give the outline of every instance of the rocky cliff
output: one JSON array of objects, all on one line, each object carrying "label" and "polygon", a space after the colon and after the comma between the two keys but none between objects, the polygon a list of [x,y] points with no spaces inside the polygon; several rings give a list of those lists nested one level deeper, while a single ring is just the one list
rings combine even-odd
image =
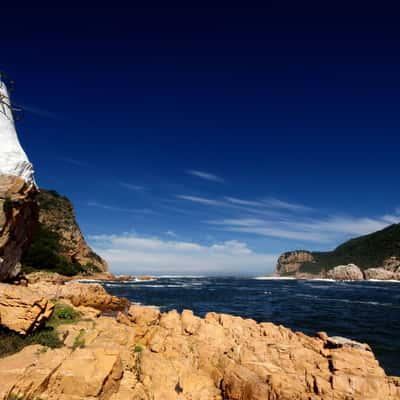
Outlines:
[{"label": "rocky cliff", "polygon": [[394,224],[382,230],[371,234],[352,239],[342,244],[332,251],[328,252],[310,252],[305,250],[299,251],[286,252],[279,257],[276,268],[277,274],[282,275],[310,276],[328,277],[331,275],[330,270],[340,265],[345,266],[351,264],[356,264],[362,272],[363,278],[370,279],[399,279],[400,275],[400,224]]},{"label": "rocky cliff", "polygon": [[0,175],[0,281],[5,281],[13,278],[17,276],[21,269],[20,263],[22,252],[29,247],[38,217],[38,208],[35,201],[36,189],[33,185],[28,186],[24,180],[20,177],[7,175]]},{"label": "rocky cliff", "polygon": [[80,273],[86,273],[88,274],[107,271],[108,267],[107,263],[95,253],[91,249],[87,244],[77,223],[73,206],[67,198],[58,194],[57,192],[49,190],[40,190],[37,199],[39,207],[39,223],[35,232],[32,244],[25,254],[22,261],[27,269],[47,270],[61,273],[65,275],[74,275]]}]

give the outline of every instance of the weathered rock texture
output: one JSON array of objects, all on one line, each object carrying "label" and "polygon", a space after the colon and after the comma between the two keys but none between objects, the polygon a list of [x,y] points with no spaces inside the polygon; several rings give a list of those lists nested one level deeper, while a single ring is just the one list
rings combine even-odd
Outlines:
[{"label": "weathered rock texture", "polygon": [[262,323],[222,314],[208,313],[205,319],[194,316],[191,311],[161,313],[156,309],[132,306],[126,314],[120,313],[117,319],[111,317],[85,318],[76,324],[59,326],[59,333],[65,345],[62,349],[46,350],[39,346],[29,346],[19,353],[0,360],[0,399],[18,398],[52,400],[104,399],[115,400],[348,400],[400,400],[400,382],[398,378],[387,377],[368,346],[341,338],[330,338],[322,332],[313,338],[270,323]]},{"label": "weathered rock texture", "polygon": [[40,209],[39,219],[40,223],[58,235],[62,249],[62,255],[70,262],[78,264],[82,266],[93,266],[99,271],[108,271],[108,266],[106,261],[93,252],[86,242],[76,221],[74,209],[70,201],[65,197],[59,195],[56,191],[41,190],[37,198]]},{"label": "weathered rock texture", "polygon": [[28,286],[29,290],[42,295],[49,299],[61,299],[68,300],[75,306],[91,307],[104,312],[109,312],[125,310],[128,306],[129,302],[127,299],[110,295],[100,284],[85,284],[72,281],[62,285],[47,283],[49,282],[37,282]]},{"label": "weathered rock texture", "polygon": [[364,278],[363,274],[359,267],[354,264],[350,264],[346,265],[341,265],[334,268],[328,271],[327,276],[332,279],[339,280],[363,280]]},{"label": "weathered rock texture", "polygon": [[393,272],[393,271],[382,268],[369,268],[371,269],[366,269],[364,272],[365,279],[388,280],[400,280],[400,272]]},{"label": "weathered rock texture", "polygon": [[16,277],[20,271],[20,261],[22,253],[30,244],[38,217],[38,208],[35,199],[36,189],[32,186],[28,186],[22,178],[12,176],[0,175],[0,281],[5,281]]},{"label": "weathered rock texture", "polygon": [[50,301],[41,295],[25,287],[6,284],[0,284],[0,324],[11,330],[24,335],[33,331],[42,325],[50,316],[54,307]]},{"label": "weathered rock texture", "polygon": [[314,259],[311,253],[307,251],[297,250],[298,251],[287,252],[282,254],[278,259],[276,270],[280,275],[284,275],[297,273],[305,262],[313,262]]}]

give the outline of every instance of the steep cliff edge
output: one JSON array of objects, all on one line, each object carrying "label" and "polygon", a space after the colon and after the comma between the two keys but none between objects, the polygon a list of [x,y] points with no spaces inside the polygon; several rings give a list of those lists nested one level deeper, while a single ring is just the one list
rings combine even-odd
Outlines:
[{"label": "steep cliff edge", "polygon": [[38,208],[35,200],[36,190],[34,186],[28,186],[24,180],[19,177],[6,175],[0,175],[0,281],[10,280],[18,275],[21,269],[20,262],[23,251],[27,249],[31,242],[34,230],[38,217]]},{"label": "steep cliff edge", "polygon": [[25,267],[26,271],[37,270],[46,270],[60,273],[64,275],[74,275],[80,273],[88,274],[108,271],[108,264],[88,246],[76,221],[74,209],[70,201],[65,197],[52,190],[41,190],[36,198],[39,205],[39,222],[36,228],[32,244],[25,253],[22,260]]},{"label": "steep cliff edge", "polygon": [[311,275],[325,277],[329,275],[329,271],[339,265],[356,264],[361,270],[367,279],[374,277],[385,279],[400,279],[400,224],[393,224],[382,230],[371,234],[352,239],[342,244],[332,251],[328,252],[310,252],[305,250],[299,251],[286,252],[280,256],[277,263],[276,271],[280,276],[289,275]]}]

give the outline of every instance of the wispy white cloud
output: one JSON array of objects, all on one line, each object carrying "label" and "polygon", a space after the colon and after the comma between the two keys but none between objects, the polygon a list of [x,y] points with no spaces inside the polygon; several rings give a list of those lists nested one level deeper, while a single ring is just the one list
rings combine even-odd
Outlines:
[{"label": "wispy white cloud", "polygon": [[215,226],[219,229],[231,232],[246,233],[263,236],[297,240],[300,241],[308,241],[324,243],[333,243],[342,238],[363,235],[385,228],[388,224],[400,222],[400,216],[390,215],[386,215],[382,217],[372,218],[359,218],[348,216],[335,216],[323,218],[311,218],[299,221],[293,218],[279,219],[275,220],[271,219],[236,218],[206,221],[207,223]]},{"label": "wispy white cloud", "polygon": [[237,198],[231,197],[225,197],[225,200],[229,202],[230,203],[242,206],[261,207],[265,207],[265,203],[264,203],[260,201],[249,200],[245,200]]},{"label": "wispy white cloud", "polygon": [[94,166],[84,161],[68,157],[61,157],[60,159],[65,162],[79,167],[90,168]]},{"label": "wispy white cloud", "polygon": [[21,106],[25,112],[30,113],[37,116],[48,119],[51,119],[57,121],[65,121],[69,119],[64,115],[59,114],[42,108],[30,105],[25,104],[21,105]]},{"label": "wispy white cloud", "polygon": [[165,236],[166,234],[167,236],[175,238],[179,236],[172,230],[168,230],[165,232]]},{"label": "wispy white cloud", "polygon": [[94,201],[89,201],[87,204],[88,206],[93,207],[99,208],[110,211],[122,212],[140,214],[159,214],[159,213],[153,210],[145,208],[141,209],[122,208],[122,207],[115,206],[101,203]]},{"label": "wispy white cloud", "polygon": [[196,203],[204,205],[210,205],[219,206],[224,204],[224,202],[218,200],[201,197],[197,196],[183,195],[177,195],[176,197],[180,199],[185,200]]},{"label": "wispy white cloud", "polygon": [[221,177],[214,174],[202,171],[196,170],[188,170],[187,173],[193,176],[195,176],[202,179],[214,182],[223,183],[226,181]]},{"label": "wispy white cloud", "polygon": [[302,204],[296,203],[292,203],[284,201],[274,198],[268,198],[263,201],[263,203],[267,206],[273,208],[284,209],[286,210],[299,212],[302,211],[312,211],[313,209],[309,207]]},{"label": "wispy white cloud", "polygon": [[125,182],[119,182],[119,185],[127,189],[134,191],[141,192],[139,191],[143,191],[146,189],[142,186],[133,184]]},{"label": "wispy white cloud", "polygon": [[241,274],[246,275],[250,271],[254,274],[267,274],[274,270],[277,254],[256,253],[251,250],[246,243],[234,240],[214,243],[207,246],[191,242],[162,240],[158,238],[152,238],[142,237],[130,234],[110,235],[91,236],[90,239],[96,251],[109,262],[113,272],[135,274],[139,273],[160,274]]}]

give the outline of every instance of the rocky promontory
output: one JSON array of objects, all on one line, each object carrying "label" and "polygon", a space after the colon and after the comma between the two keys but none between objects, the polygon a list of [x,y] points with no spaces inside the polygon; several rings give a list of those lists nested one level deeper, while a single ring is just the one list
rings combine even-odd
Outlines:
[{"label": "rocky promontory", "polygon": [[[264,400],[268,399],[283,400],[400,400],[400,379],[386,376],[368,345],[337,337],[331,338],[322,332],[313,337],[268,322],[258,323],[253,320],[222,314],[208,313],[205,318],[196,317],[191,311],[161,313],[158,309],[120,303],[117,315],[103,315],[104,304],[117,304],[117,300],[95,301],[99,294],[105,298],[112,297],[93,285],[74,282],[61,285],[37,282],[26,287],[2,284],[0,291],[13,292],[13,302],[1,302],[0,315],[10,315],[19,308],[18,299],[25,304],[27,296],[43,304],[52,302],[58,323],[54,322],[54,314],[48,319],[58,338],[56,345],[31,344],[16,353],[0,358],[0,399],[76,400],[80,399],[139,400]],[[21,319],[36,320],[35,315],[22,308]],[[41,309],[41,324],[32,325],[39,333],[46,313]],[[9,329],[16,328],[10,323]]]},{"label": "rocky promontory", "polygon": [[382,230],[371,234],[352,239],[342,244],[332,251],[322,252],[312,252],[305,250],[296,250],[283,253],[278,259],[276,267],[276,273],[280,276],[293,276],[301,278],[329,278],[341,280],[361,280],[365,279],[396,280],[400,279],[400,224],[393,224]]}]

